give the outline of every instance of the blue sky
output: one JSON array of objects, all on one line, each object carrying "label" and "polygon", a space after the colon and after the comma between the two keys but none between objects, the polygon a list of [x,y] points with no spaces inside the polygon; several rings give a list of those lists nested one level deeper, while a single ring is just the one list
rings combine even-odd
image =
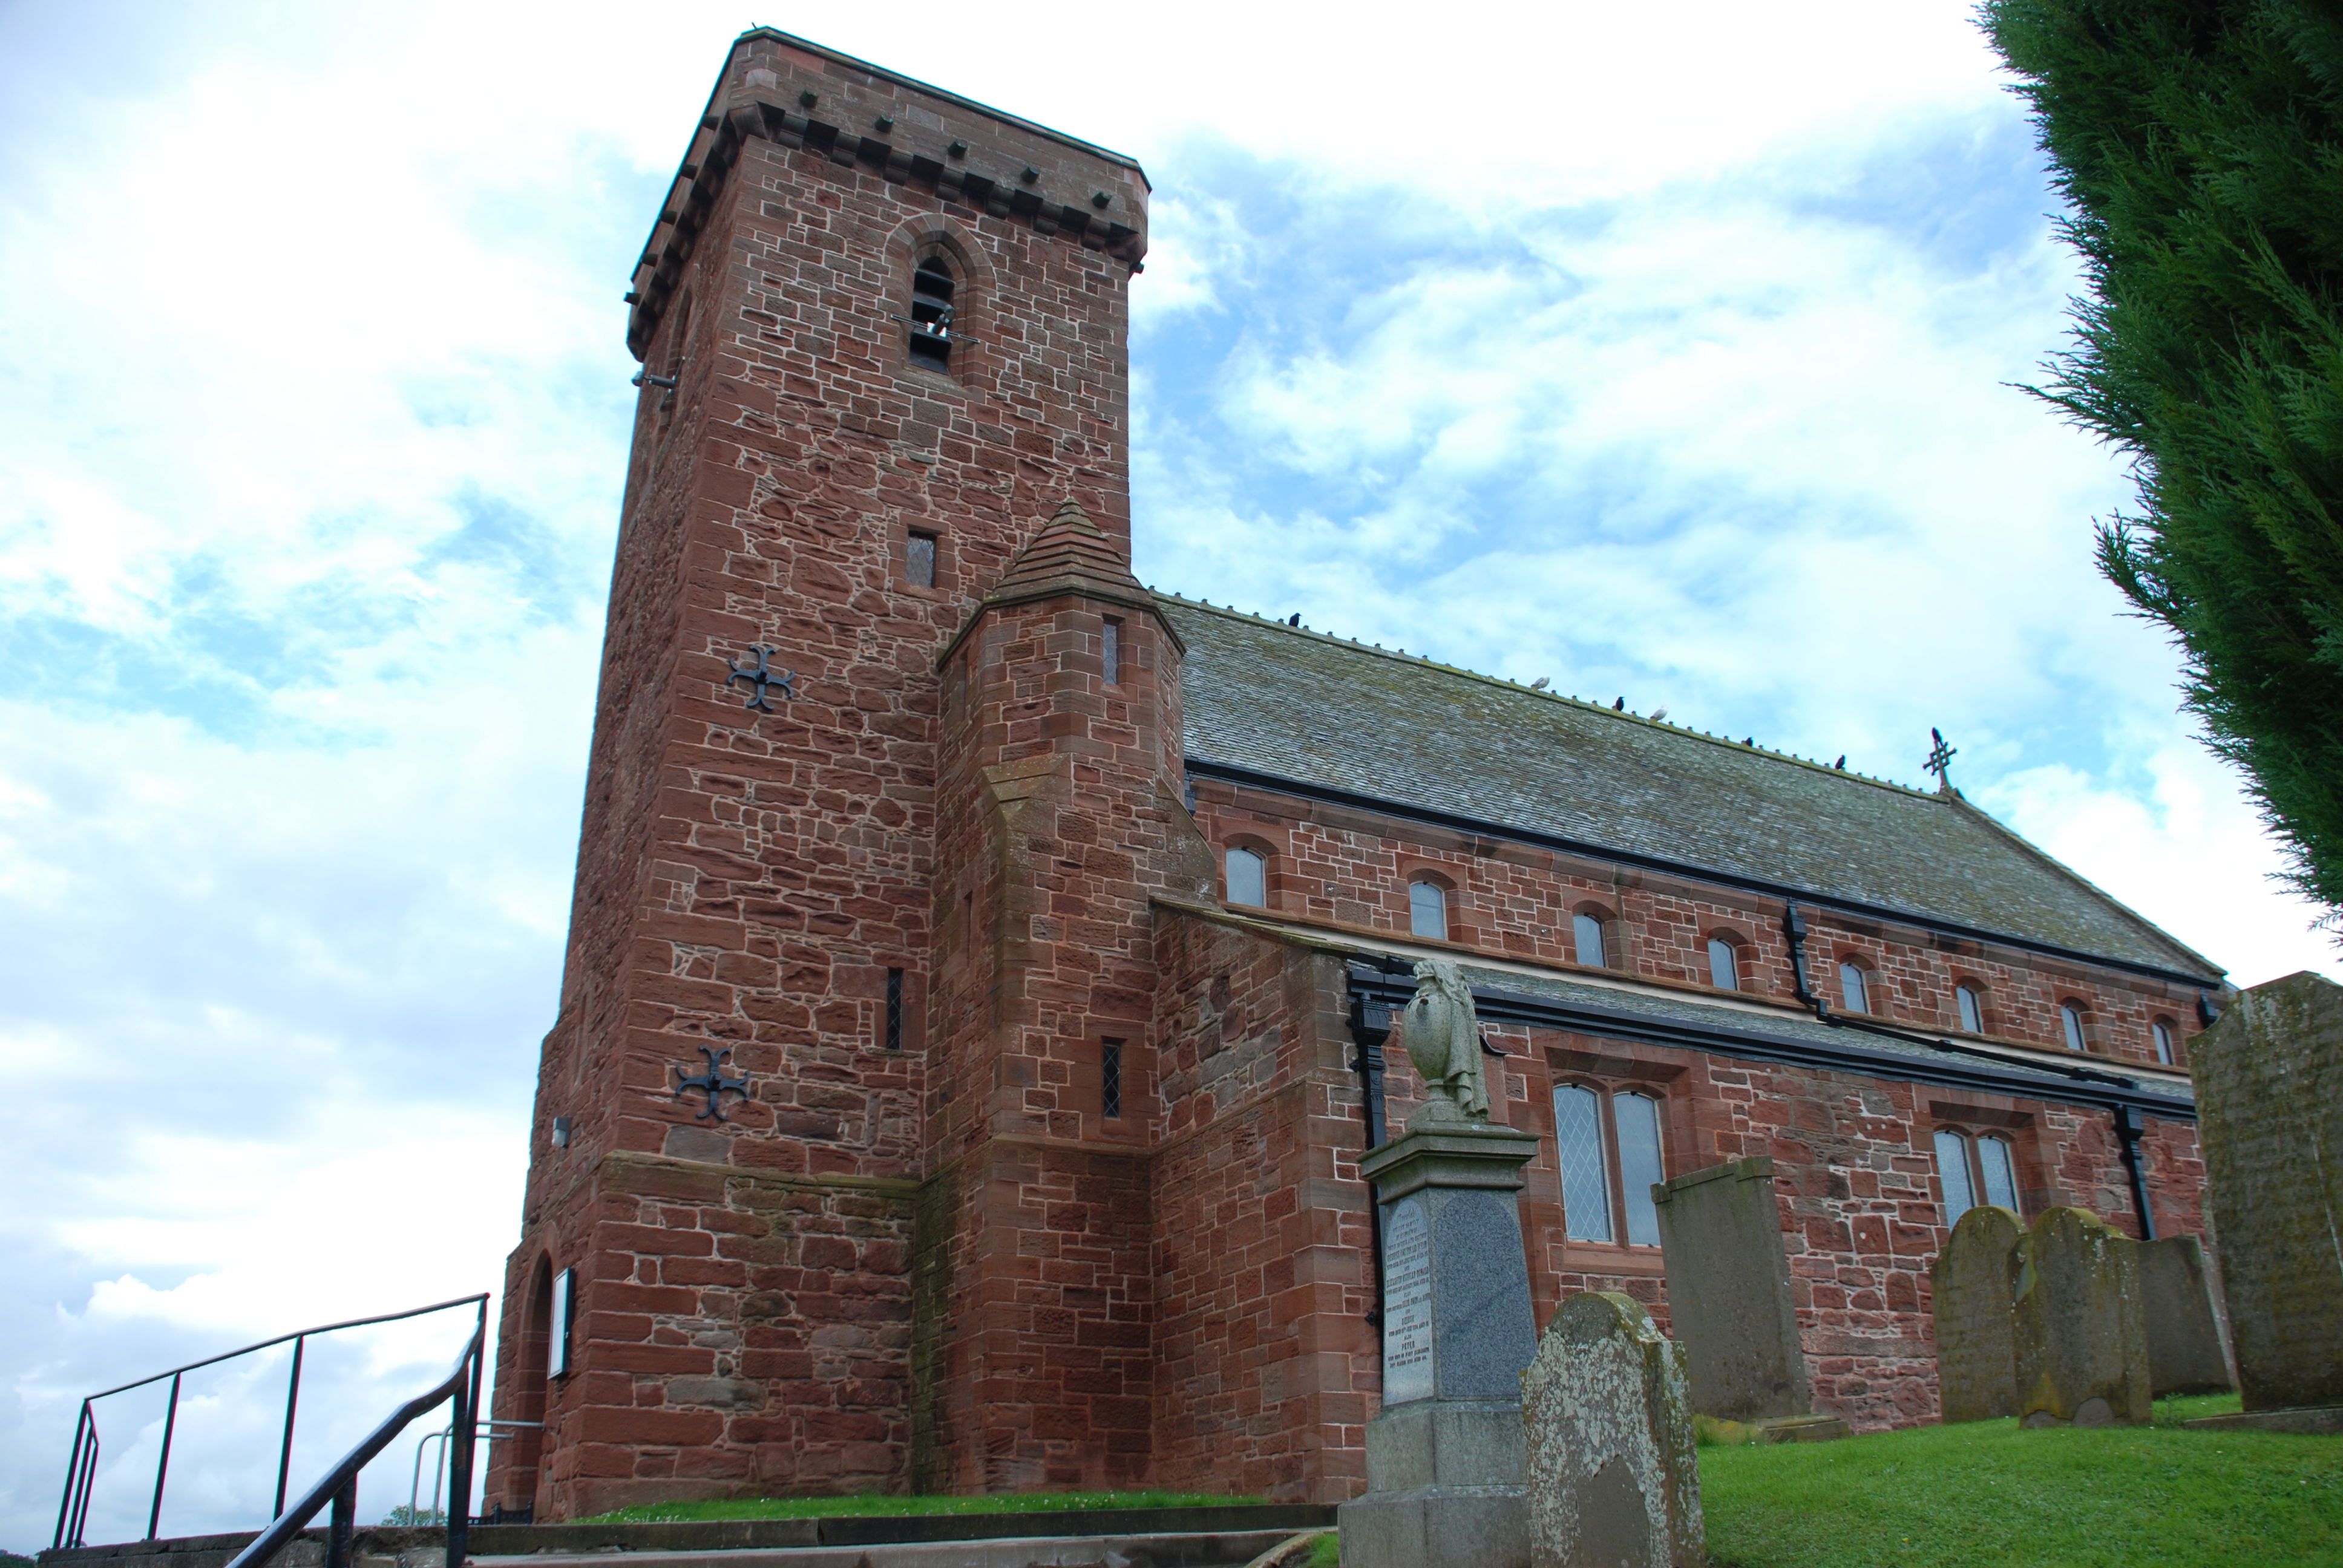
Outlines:
[{"label": "blue sky", "polygon": [[[556,998],[605,588],[633,398],[618,294],[729,38],[752,22],[784,26],[1141,156],[1155,183],[1153,254],[1134,286],[1137,568],[1160,587],[1598,698],[1911,782],[1937,724],[1969,796],[2250,982],[2334,962],[2234,786],[2175,714],[2173,654],[2090,569],[2090,523],[2127,499],[2122,466],[2015,389],[2059,342],[2075,268],[2052,235],[2038,156],[1960,4],[1451,7],[1435,28],[1400,13],[1189,5],[1179,26],[1086,5],[1014,7],[975,27],[961,8],[914,4],[852,14],[500,5],[136,6],[0,3],[0,1090],[21,1106],[0,1221],[0,1546],[45,1543],[75,1399],[125,1375],[287,1328],[492,1287],[515,1233],[535,1047]],[[221,1384],[182,1422],[166,1532],[250,1523],[271,1479],[267,1368],[243,1400]],[[427,1327],[356,1341],[320,1365],[305,1462],[429,1375],[452,1336]],[[156,1412],[127,1404],[110,1418],[100,1530],[139,1529]],[[368,1518],[404,1498],[405,1451],[365,1483]]]}]

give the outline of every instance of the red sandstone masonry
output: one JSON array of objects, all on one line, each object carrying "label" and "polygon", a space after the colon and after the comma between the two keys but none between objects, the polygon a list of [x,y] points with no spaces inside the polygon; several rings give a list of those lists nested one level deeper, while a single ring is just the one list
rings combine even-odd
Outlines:
[{"label": "red sandstone masonry", "polygon": [[[1455,888],[1453,950],[1570,968],[1570,915],[1587,908],[1609,922],[1622,970],[1697,995],[1712,933],[1741,942],[1749,1000],[1795,1013],[1778,904],[1719,887],[1199,781],[1197,817],[1183,804],[1178,645],[1127,573],[1126,282],[1144,244],[1144,181],[1126,165],[759,33],[738,47],[642,275],[633,341],[676,391],[645,390],[618,544],[561,1009],[545,1041],[522,1243],[510,1257],[494,1411],[548,1430],[493,1451],[488,1495],[548,1517],[709,1493],[1161,1484],[1331,1503],[1363,1489],[1363,1431],[1380,1396],[1363,1121],[1336,948],[1406,932],[1406,874],[1426,869]],[[2017,1152],[2026,1209],[2077,1201],[2128,1225],[2129,1196],[2105,1115],[1544,1030],[1499,1034],[1498,1116],[1549,1136],[1557,1081],[1641,1086],[1662,1098],[1669,1171],[1772,1153],[1817,1402],[1861,1426],[1911,1423],[1934,1412],[1926,1265],[1946,1235],[1928,1138],[1937,1124],[2002,1132]],[[1817,976],[1840,955],[1869,965],[1881,1017],[1952,1030],[1954,983],[1981,983],[1996,1039],[2057,1052],[2059,1000],[2088,1002],[2095,1054],[2145,1064],[2152,1018],[2193,1030],[2192,995],[2154,980],[1811,911]],[[1666,1312],[1657,1250],[1568,1241],[1550,1135],[1521,1205],[1540,1316],[1571,1289],[1621,1288]],[[913,264],[932,249],[962,276],[953,376],[911,367],[899,326]],[[1319,936],[1284,937],[1212,910],[1216,847],[1243,841],[1269,854],[1272,905]],[[2156,1123],[2145,1148],[2162,1229],[2202,1229],[2194,1129]],[[753,1090],[719,1122],[671,1091],[705,1044]],[[580,1283],[571,1376],[547,1383],[549,1280],[571,1266]],[[752,644],[797,674],[794,697],[760,714],[725,678]],[[907,583],[901,543],[913,527],[938,538],[937,586]],[[1124,1114],[1102,1114],[1101,1043],[1121,1042]],[[1403,1050],[1391,1051],[1391,1125],[1417,1101]],[[902,973],[902,1050],[884,1048],[889,970]],[[1121,230],[1065,221],[1094,186]],[[1069,496],[1098,527],[1035,537]],[[1106,620],[1120,621],[1121,679],[1103,678]]]}]

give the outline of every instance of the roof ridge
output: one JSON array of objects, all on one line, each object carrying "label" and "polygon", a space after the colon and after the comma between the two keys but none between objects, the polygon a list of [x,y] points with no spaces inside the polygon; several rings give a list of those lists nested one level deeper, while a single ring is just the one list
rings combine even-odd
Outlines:
[{"label": "roof ridge", "polygon": [[1942,793],[1827,765],[1762,746],[1744,743],[1572,696],[1525,687],[1519,682],[1369,643],[1186,597],[1148,586],[1148,590],[1161,599],[1228,618],[1295,635],[1310,637],[1353,651],[1426,668],[1487,685],[1510,693],[1572,705],[1611,719],[1631,721],[1743,755],[1756,755],[1811,770],[1838,781],[1854,782],[1927,801],[1944,801]]}]

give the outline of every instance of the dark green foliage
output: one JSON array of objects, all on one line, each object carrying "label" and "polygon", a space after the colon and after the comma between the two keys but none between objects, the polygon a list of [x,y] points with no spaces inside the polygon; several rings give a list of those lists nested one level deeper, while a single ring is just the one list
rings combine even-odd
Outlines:
[{"label": "dark green foliage", "polygon": [[2343,908],[2343,12],[2329,0],[1985,0],[1985,28],[2022,82],[2070,213],[2064,231],[2086,258],[2094,297],[2077,303],[2077,343],[2042,395],[2136,457],[2142,511],[2100,527],[2098,562],[2139,611],[2171,628],[2187,656],[2186,706],[2202,717],[2214,749],[2240,766],[2267,819],[2288,849],[2294,882],[2334,914]]}]

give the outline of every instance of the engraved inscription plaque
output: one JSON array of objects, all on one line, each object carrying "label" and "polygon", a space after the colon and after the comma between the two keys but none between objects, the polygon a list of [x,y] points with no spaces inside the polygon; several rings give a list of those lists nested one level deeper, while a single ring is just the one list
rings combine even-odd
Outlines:
[{"label": "engraved inscription plaque", "polygon": [[1386,1211],[1384,1232],[1385,1298],[1384,1302],[1383,1403],[1387,1406],[1434,1394],[1433,1312],[1429,1218],[1422,1196],[1410,1196],[1391,1205]]}]

